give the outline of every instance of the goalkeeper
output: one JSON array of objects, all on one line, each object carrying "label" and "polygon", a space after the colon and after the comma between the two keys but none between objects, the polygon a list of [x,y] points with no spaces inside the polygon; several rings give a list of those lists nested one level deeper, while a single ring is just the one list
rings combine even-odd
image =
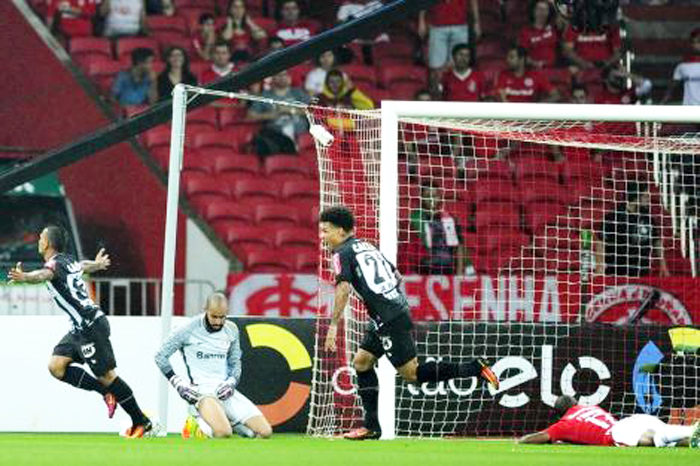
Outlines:
[{"label": "goalkeeper", "polygon": [[413,326],[405,293],[399,288],[401,276],[394,266],[373,245],[354,236],[354,216],[350,210],[341,206],[325,209],[320,216],[320,236],[325,245],[333,250],[333,263],[336,279],[334,306],[333,314],[325,342],[325,350],[336,352],[337,328],[353,288],[364,302],[371,319],[354,361],[358,384],[358,390],[365,412],[365,426],[345,434],[345,438],[351,440],[379,439],[382,435],[378,419],[378,379],[374,367],[379,358],[385,355],[405,380],[410,383],[438,382],[460,377],[478,376],[489,382],[497,390],[499,386],[498,378],[481,357],[462,364],[443,361],[418,363],[415,342],[411,333]]},{"label": "goalkeeper", "polygon": [[[272,433],[271,427],[258,408],[236,388],[241,376],[241,353],[238,327],[232,322],[227,320],[228,300],[224,294],[217,292],[207,298],[205,312],[192,318],[187,324],[172,333],[163,344],[155,356],[156,364],[178,393],[190,406],[190,413],[182,433],[184,438],[201,437],[228,438],[235,432],[244,437],[254,437],[269,438]],[[180,350],[187,370],[187,376],[183,377],[175,373],[169,361],[170,356]]]}]

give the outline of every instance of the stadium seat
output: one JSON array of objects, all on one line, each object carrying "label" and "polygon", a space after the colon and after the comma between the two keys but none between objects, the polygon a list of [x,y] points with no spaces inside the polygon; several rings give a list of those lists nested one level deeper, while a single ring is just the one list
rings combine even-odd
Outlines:
[{"label": "stadium seat", "polygon": [[[240,124],[246,122],[247,107],[244,102],[232,101],[234,102],[226,102],[231,105],[219,109],[219,125],[222,130],[227,130],[231,126],[235,127]],[[252,121],[247,123],[253,123]]]},{"label": "stadium seat", "polygon": [[547,182],[558,183],[560,179],[560,165],[551,161],[546,156],[527,156],[516,159],[516,165],[515,172],[518,183],[522,185],[543,182]]},{"label": "stadium seat", "polygon": [[304,88],[306,76],[313,68],[312,66],[306,63],[305,63],[292,67],[287,70],[292,82],[292,86],[295,87]]},{"label": "stadium seat", "polygon": [[286,273],[292,271],[293,267],[290,263],[288,263],[285,256],[276,251],[272,251],[265,249],[252,251],[246,255],[245,263],[246,267],[246,272],[253,273]]},{"label": "stadium seat", "polygon": [[281,194],[282,198],[288,201],[295,202],[304,202],[313,201],[318,202],[319,196],[319,186],[318,182],[312,181],[288,181],[283,184]]},{"label": "stadium seat", "polygon": [[152,32],[155,36],[158,33],[163,31],[179,33],[184,36],[188,36],[188,26],[186,21],[183,17],[177,16],[151,15],[146,17],[146,23],[150,32]]},{"label": "stadium seat", "polygon": [[254,226],[238,226],[234,227],[225,227],[224,238],[226,243],[232,250],[237,255],[243,254],[246,250],[250,250],[254,248],[271,248],[273,245],[273,239],[270,235],[270,231],[266,228]]},{"label": "stadium seat", "polygon": [[187,130],[198,130],[202,132],[207,131],[218,131],[218,112],[216,107],[210,106],[205,106],[203,107],[197,108],[187,113],[187,119],[186,126]]},{"label": "stadium seat", "polygon": [[567,229],[561,229],[554,227],[550,227],[545,229],[544,235],[535,237],[535,253],[544,259],[544,265],[546,269],[556,271],[570,271],[574,272],[580,270],[580,232]]},{"label": "stadium seat", "polygon": [[[269,18],[262,16],[257,16],[253,18],[257,25],[263,29],[271,36],[277,28],[277,21],[273,18]],[[255,2],[249,2],[248,6],[249,10]]]},{"label": "stadium seat", "polygon": [[185,190],[188,197],[200,213],[205,212],[209,205],[215,202],[225,201],[229,199],[229,192],[226,186],[214,177],[208,177],[200,178],[196,178],[186,179]]},{"label": "stadium seat", "polygon": [[260,167],[257,158],[245,155],[230,153],[228,155],[216,155],[214,166],[217,175],[230,186],[239,180],[244,179],[253,179],[258,177],[260,172]]},{"label": "stadium seat", "polygon": [[122,68],[118,61],[105,61],[101,60],[91,61],[87,64],[88,68],[88,74],[102,92],[106,94],[110,94],[112,83],[117,74]]},{"label": "stadium seat", "polygon": [[412,59],[415,51],[415,47],[413,43],[402,40],[374,44],[373,55],[378,66],[382,67],[386,63],[383,59],[391,57],[396,57]]},{"label": "stadium seat", "polygon": [[308,251],[299,252],[296,256],[296,264],[295,271],[299,273],[308,274],[315,274],[318,272],[319,260],[319,255],[318,251],[312,251],[310,250]]},{"label": "stadium seat", "polygon": [[496,226],[518,230],[520,227],[520,213],[516,205],[511,203],[492,203],[481,203],[477,204],[476,217],[476,224],[477,232],[481,233],[486,228]]},{"label": "stadium seat", "polygon": [[242,202],[249,203],[253,202],[266,203],[275,203],[278,198],[278,186],[263,179],[249,179],[247,180],[241,180],[236,183],[233,191],[236,199]]},{"label": "stadium seat", "polygon": [[525,205],[524,222],[526,230],[534,234],[538,233],[546,224],[551,224],[557,220],[557,216],[564,214],[567,208],[560,203],[544,201],[545,202],[535,202]]},{"label": "stadium seat", "polygon": [[358,86],[362,91],[367,87],[377,87],[377,81],[374,67],[356,64],[351,64],[343,67],[343,71],[351,78],[353,84]]},{"label": "stadium seat", "polygon": [[143,140],[144,144],[149,150],[153,150],[163,148],[169,149],[170,146],[171,132],[170,128],[163,126],[158,126],[143,133]]},{"label": "stadium seat", "polygon": [[234,124],[230,123],[226,128],[222,128],[222,133],[227,134],[230,139],[236,142],[237,146],[241,152],[245,152],[249,150],[255,136],[259,131],[261,127],[260,123],[247,121],[243,122],[238,122]]},{"label": "stadium seat", "polygon": [[238,142],[235,138],[235,136],[228,132],[212,131],[201,132],[193,137],[193,147],[200,150],[214,147],[227,149],[233,152],[237,151],[239,147]]},{"label": "stadium seat", "polygon": [[317,230],[308,228],[297,227],[295,228],[282,228],[276,231],[275,238],[275,245],[279,248],[288,249],[318,248],[319,244]]},{"label": "stadium seat", "polygon": [[513,178],[513,174],[509,163],[503,160],[492,160],[479,158],[473,160],[467,161],[465,165],[465,172],[468,180],[481,182],[487,180],[501,180],[505,182],[512,183]]},{"label": "stadium seat", "polygon": [[522,186],[521,195],[522,193],[522,202],[525,204],[542,201],[554,203],[559,203],[563,205],[567,205],[571,202],[573,193],[569,193],[565,187],[556,182],[548,181],[543,181],[536,183],[529,183]]},{"label": "stadium seat", "polygon": [[183,169],[190,171],[198,171],[207,174],[213,173],[214,169],[214,159],[205,156],[195,149],[186,148],[184,152],[183,163]]},{"label": "stadium seat", "polygon": [[394,90],[394,85],[400,83],[411,82],[424,87],[427,83],[427,73],[425,68],[417,66],[383,66],[378,69],[378,80],[381,86],[392,91]]},{"label": "stadium seat", "polygon": [[477,42],[476,47],[476,53],[477,59],[488,57],[497,57],[501,59],[505,58],[506,52],[506,48],[501,41],[493,40],[486,40]]},{"label": "stadium seat", "polygon": [[519,196],[513,184],[507,181],[501,180],[485,180],[477,183],[475,188],[476,190],[476,198],[475,200],[477,204],[490,201],[495,202],[511,203],[515,204],[520,202]]},{"label": "stadium seat", "polygon": [[231,228],[243,226],[252,226],[254,212],[252,207],[243,205],[237,202],[231,201],[224,201],[210,204],[205,211],[205,217],[210,224],[219,235],[225,239],[225,232]]},{"label": "stadium seat", "polygon": [[303,153],[311,150],[315,153],[316,148],[315,141],[313,137],[310,133],[306,132],[307,133],[301,133],[297,138],[297,146],[300,153]]},{"label": "stadium seat", "polygon": [[267,204],[265,205],[258,205],[255,211],[255,225],[262,226],[271,227],[275,229],[291,227],[297,227],[300,223],[299,217],[295,209],[290,209],[289,206],[281,204]]},{"label": "stadium seat", "polygon": [[70,53],[72,58],[82,64],[84,59],[90,58],[94,59],[101,58],[108,61],[113,59],[112,48],[111,42],[107,38],[89,37],[75,37],[70,40]]},{"label": "stadium seat", "polygon": [[264,164],[264,172],[266,177],[272,181],[281,182],[291,180],[304,180],[312,178],[312,169],[304,159],[297,155],[273,155],[266,158]]},{"label": "stadium seat", "polygon": [[124,57],[128,57],[133,50],[139,48],[146,48],[150,49],[156,54],[158,50],[158,45],[155,39],[148,37],[121,37],[116,44],[116,58],[121,61]]}]

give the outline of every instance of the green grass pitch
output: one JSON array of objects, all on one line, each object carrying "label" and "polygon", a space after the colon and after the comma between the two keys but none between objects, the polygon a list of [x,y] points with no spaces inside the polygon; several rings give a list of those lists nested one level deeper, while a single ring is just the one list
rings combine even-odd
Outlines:
[{"label": "green grass pitch", "polygon": [[194,466],[207,465],[228,466],[298,465],[303,466],[400,466],[491,465],[508,466],[531,465],[601,466],[612,465],[656,466],[661,465],[700,465],[700,451],[681,448],[674,449],[594,447],[563,445],[517,445],[511,440],[409,440],[352,442],[341,440],[316,439],[298,435],[278,435],[270,440],[184,440],[176,436],[154,439],[126,440],[115,435],[89,434],[0,434],[0,465],[103,466],[170,466],[181,465]]}]

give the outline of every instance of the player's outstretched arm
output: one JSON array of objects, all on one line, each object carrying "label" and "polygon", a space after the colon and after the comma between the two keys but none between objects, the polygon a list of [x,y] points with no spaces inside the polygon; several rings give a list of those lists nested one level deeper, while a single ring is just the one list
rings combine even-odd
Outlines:
[{"label": "player's outstretched arm", "polygon": [[518,443],[527,444],[544,444],[552,442],[549,435],[546,431],[539,432],[528,434],[522,437],[518,441]]},{"label": "player's outstretched arm", "polygon": [[328,351],[335,352],[337,345],[336,339],[337,335],[337,328],[338,324],[342,318],[344,310],[347,305],[352,288],[349,282],[341,281],[335,286],[334,308],[333,315],[331,319],[331,323],[328,329],[324,347]]},{"label": "player's outstretched arm", "polygon": [[109,255],[105,252],[104,248],[101,248],[93,261],[85,260],[81,261],[81,265],[85,273],[91,273],[93,272],[107,269],[111,265],[111,261]]},{"label": "player's outstretched arm", "polygon": [[47,281],[52,280],[54,276],[53,271],[47,268],[44,268],[30,272],[23,271],[21,262],[18,262],[8,273],[9,284],[20,283],[41,283]]}]

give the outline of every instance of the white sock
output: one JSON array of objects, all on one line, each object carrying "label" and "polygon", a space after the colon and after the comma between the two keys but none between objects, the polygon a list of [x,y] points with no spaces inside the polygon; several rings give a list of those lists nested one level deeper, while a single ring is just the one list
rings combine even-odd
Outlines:
[{"label": "white sock", "polygon": [[207,423],[200,417],[198,419],[197,417],[197,422],[200,429],[207,437],[212,438],[213,436],[213,430],[211,426]]},{"label": "white sock", "polygon": [[251,429],[245,425],[241,423],[232,426],[234,432],[242,437],[249,438],[255,438],[256,436],[255,432]]},{"label": "white sock", "polygon": [[654,436],[654,443],[656,447],[661,447],[672,446],[679,441],[690,437],[692,433],[692,426],[672,425],[666,425],[657,429]]}]

